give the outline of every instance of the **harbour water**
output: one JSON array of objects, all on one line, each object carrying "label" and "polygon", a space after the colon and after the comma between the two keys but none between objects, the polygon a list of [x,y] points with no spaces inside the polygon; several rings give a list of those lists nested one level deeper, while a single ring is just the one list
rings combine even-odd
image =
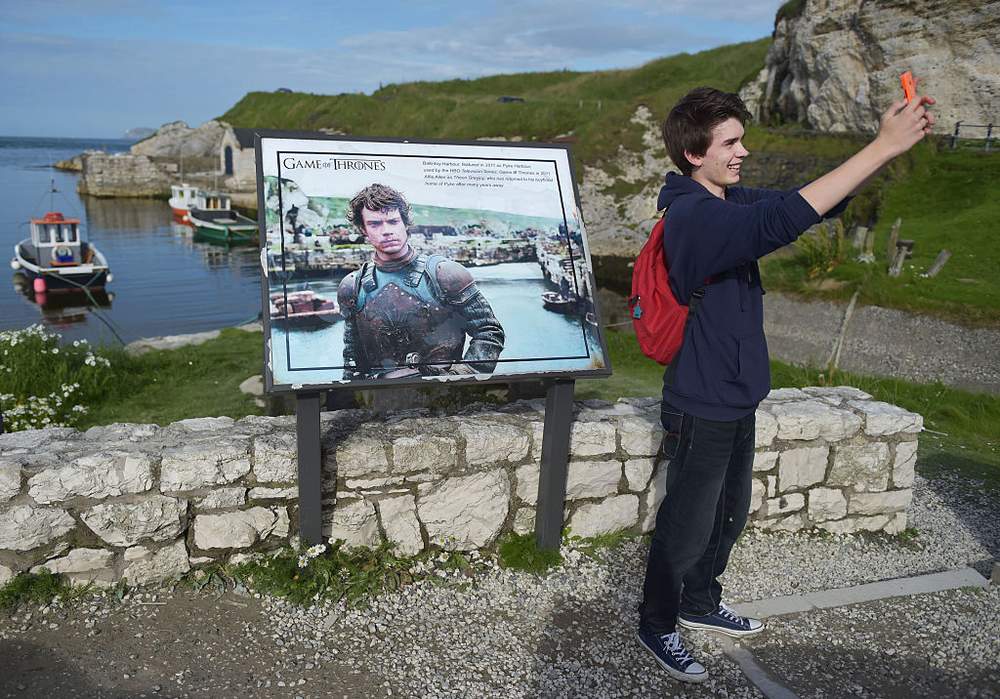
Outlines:
[{"label": "harbour water", "polygon": [[[39,322],[63,335],[64,340],[85,339],[97,343],[112,344],[147,337],[197,332],[244,323],[258,318],[260,307],[259,257],[256,247],[228,248],[193,241],[189,228],[173,224],[168,204],[161,200],[82,197],[76,193],[77,174],[51,169],[50,164],[94,148],[117,153],[128,149],[128,141],[0,137],[0,253],[5,271],[0,282],[0,330],[17,329]],[[16,242],[29,236],[28,220],[53,209],[69,217],[81,217],[92,242],[108,257],[114,278],[106,299],[96,295],[97,306],[82,294],[47,294],[44,307],[34,302],[32,295],[17,288],[14,271],[8,266]],[[50,180],[59,193],[49,196]]]},{"label": "harbour water", "polygon": [[[193,241],[190,228],[173,223],[169,205],[161,200],[82,197],[76,193],[77,174],[54,170],[49,165],[93,147],[113,152],[127,150],[129,142],[59,139],[0,138],[0,249],[7,262],[12,258],[15,243],[29,235],[27,221],[52,209],[83,220],[92,242],[107,256],[114,276],[106,298],[97,297],[97,307],[84,294],[46,294],[46,306],[40,306],[30,292],[16,287],[18,276],[7,266],[6,282],[0,283],[0,330],[23,328],[39,322],[62,334],[65,342],[80,339],[107,344],[157,336],[198,332],[242,324],[259,318],[261,304],[259,251],[256,246],[230,248]],[[540,294],[548,288],[537,263],[512,263],[472,270],[508,333],[503,360],[512,362],[504,368],[513,373],[547,369],[545,363],[537,365],[530,358],[593,355],[594,338],[586,336],[582,318],[544,311]],[[324,356],[331,346],[342,346],[342,322],[320,331],[292,331],[299,357]],[[313,291],[334,298],[339,277],[309,282]],[[275,329],[275,342],[281,342],[285,332]],[[49,199],[50,180],[59,192]]]}]

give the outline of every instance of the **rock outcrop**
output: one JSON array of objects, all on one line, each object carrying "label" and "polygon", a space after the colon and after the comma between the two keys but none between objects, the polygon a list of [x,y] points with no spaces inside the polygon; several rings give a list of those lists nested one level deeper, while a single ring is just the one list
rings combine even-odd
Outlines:
[{"label": "rock outcrop", "polygon": [[804,0],[796,11],[780,13],[766,63],[758,77],[740,92],[760,121],[798,122],[824,132],[875,132],[881,112],[901,95],[899,75],[909,69],[920,79],[919,91],[936,97],[937,132],[951,132],[956,121],[983,124],[997,121],[1000,107],[1000,2],[967,0]]},{"label": "rock outcrop", "polygon": [[151,136],[131,146],[130,152],[135,155],[174,159],[207,157],[218,158],[221,142],[227,128],[227,124],[214,120],[210,120],[195,128],[191,128],[184,121],[177,121],[164,124]]}]

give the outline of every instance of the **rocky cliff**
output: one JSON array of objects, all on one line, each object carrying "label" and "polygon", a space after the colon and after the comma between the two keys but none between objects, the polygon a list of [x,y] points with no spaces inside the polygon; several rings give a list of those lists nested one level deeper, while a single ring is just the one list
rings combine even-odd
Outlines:
[{"label": "rocky cliff", "polygon": [[938,132],[951,132],[956,121],[979,124],[996,123],[1000,114],[1000,0],[800,0],[786,4],[777,16],[773,43],[759,77],[740,92],[760,121],[802,122],[812,128],[830,132],[874,132],[881,112],[901,95],[898,75],[909,69],[920,79],[920,91],[937,98]]},{"label": "rocky cliff", "polygon": [[221,142],[227,127],[224,123],[214,120],[210,120],[195,128],[191,128],[183,121],[170,122],[160,127],[153,135],[131,146],[130,150],[132,154],[161,158],[198,158],[207,157],[218,158]]}]

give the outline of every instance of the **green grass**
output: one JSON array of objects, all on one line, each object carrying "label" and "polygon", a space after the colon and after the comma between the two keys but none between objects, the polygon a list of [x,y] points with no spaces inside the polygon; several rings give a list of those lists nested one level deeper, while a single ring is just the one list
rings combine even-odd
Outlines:
[{"label": "green grass", "polygon": [[[333,128],[355,136],[405,137],[431,139],[467,140],[484,137],[521,137],[527,140],[548,140],[571,133],[575,138],[574,155],[578,163],[592,164],[613,158],[620,145],[635,152],[642,149],[642,128],[629,122],[639,104],[648,106],[659,120],[684,93],[696,86],[709,85],[734,92],[762,68],[770,38],[726,46],[694,54],[682,54],[659,59],[633,69],[589,72],[560,71],[491,76],[477,79],[411,83],[385,86],[369,96],[360,94],[323,95],[251,92],[219,118],[238,127],[305,129]],[[495,100],[504,94],[525,98],[523,103],[500,104]]]},{"label": "green grass", "polygon": [[69,599],[79,594],[81,589],[72,587],[63,577],[43,568],[39,573],[23,573],[16,576],[0,588],[0,609],[5,610],[16,609],[20,604],[47,605],[58,597]]},{"label": "green grass", "polygon": [[538,574],[543,574],[551,568],[558,565],[563,561],[559,550],[549,551],[538,549],[534,534],[524,534],[508,533],[500,542],[498,550],[501,564],[506,568]]},{"label": "green grass", "polygon": [[[851,385],[867,392],[875,398],[921,414],[926,428],[934,431],[921,434],[918,470],[925,476],[954,473],[986,482],[989,487],[1000,489],[1000,396],[963,391],[938,384],[918,384],[899,379],[871,377],[839,372],[832,377],[817,369],[797,367],[778,361],[771,361],[772,387],[797,387],[823,385]],[[613,401],[625,396],[656,396],[661,392],[663,368],[641,354],[633,335],[608,329],[605,335],[614,372],[610,378],[577,381],[576,399],[595,398]]]},{"label": "green grass", "polygon": [[[1000,162],[996,155],[972,151],[951,151],[932,143],[921,145],[893,166],[863,204],[878,211],[878,221],[874,227],[876,263],[864,264],[856,261],[856,252],[851,249],[847,260],[830,271],[828,277],[843,283],[837,291],[819,291],[809,284],[808,262],[803,255],[774,257],[763,261],[764,282],[769,288],[828,298],[846,298],[860,289],[859,302],[931,314],[964,324],[994,326],[1000,322],[1000,285],[996,271],[1000,263],[1000,249],[995,244],[1000,231]],[[899,238],[915,240],[913,257],[906,262],[901,276],[894,278],[887,276],[888,260],[886,249],[890,228],[897,217],[902,220]],[[953,255],[935,278],[921,278],[943,248]],[[854,216],[854,220],[865,220],[865,216]]]},{"label": "green grass", "polygon": [[263,373],[262,333],[228,329],[222,331],[220,337],[200,345],[170,350],[160,350],[129,358],[119,370],[128,373],[122,389],[113,399],[94,405],[81,423],[81,427],[122,422],[131,422],[163,424],[195,416],[227,416],[238,418],[251,414],[261,414],[262,410],[254,405],[252,397],[239,392],[239,384],[250,376]]}]

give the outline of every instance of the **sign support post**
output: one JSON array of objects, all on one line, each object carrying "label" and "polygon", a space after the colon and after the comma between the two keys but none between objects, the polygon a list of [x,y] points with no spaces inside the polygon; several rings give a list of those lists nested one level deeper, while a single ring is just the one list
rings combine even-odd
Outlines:
[{"label": "sign support post", "polygon": [[321,530],[322,526],[321,491],[322,485],[321,464],[320,411],[320,394],[316,392],[296,393],[296,422],[299,508],[299,533],[301,543],[311,546],[322,542]]},{"label": "sign support post", "polygon": [[561,536],[567,482],[569,447],[575,380],[559,379],[548,384],[546,396],[541,459],[536,511],[535,532],[537,547],[542,550],[558,550]]}]

